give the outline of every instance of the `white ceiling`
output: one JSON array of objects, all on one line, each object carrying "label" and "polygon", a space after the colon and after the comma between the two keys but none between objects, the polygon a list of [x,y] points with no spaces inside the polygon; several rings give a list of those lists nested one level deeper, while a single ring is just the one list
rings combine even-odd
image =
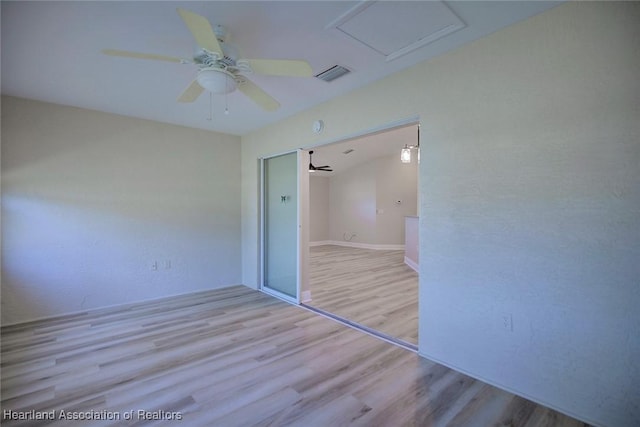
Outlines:
[{"label": "white ceiling", "polygon": [[[189,2],[113,1],[61,2],[1,1],[1,89],[4,94],[238,135],[242,135],[442,53],[557,5],[559,2],[529,1],[455,1],[444,4],[430,2],[445,12],[447,8],[464,27],[459,29],[435,21],[424,2],[402,1],[379,3],[367,8],[359,1],[229,1]],[[194,78],[197,70],[193,65],[106,56],[100,50],[107,48],[190,58],[195,50],[193,38],[176,12],[177,6],[205,16],[213,25],[222,24],[229,29],[232,42],[245,58],[306,59],[316,74],[336,64],[347,67],[351,73],[329,84],[314,78],[298,78],[252,75],[251,79],[280,102],[282,108],[272,113],[263,111],[237,90],[227,96],[214,96],[210,111],[210,98],[205,93],[193,104],[176,103],[176,99]],[[389,61],[384,47],[396,45],[384,41],[398,37],[422,37],[423,46]],[[379,10],[385,15],[384,24],[370,32],[367,23],[380,23],[379,17],[360,15],[363,19],[344,22],[352,8]],[[380,50],[354,40],[353,33],[381,46]],[[223,115],[226,102],[231,114]],[[429,30],[423,34],[422,22]]]}]

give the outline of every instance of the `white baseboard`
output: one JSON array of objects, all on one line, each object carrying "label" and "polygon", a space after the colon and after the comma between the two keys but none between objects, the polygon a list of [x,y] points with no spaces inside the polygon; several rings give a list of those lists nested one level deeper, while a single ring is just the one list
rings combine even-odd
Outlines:
[{"label": "white baseboard", "polygon": [[311,242],[309,244],[310,247],[315,246],[331,245],[333,241],[327,240],[323,241],[319,241]]},{"label": "white baseboard", "polygon": [[244,286],[256,290],[260,290],[243,284],[230,284],[208,289],[203,289],[193,290],[186,292],[171,294],[138,300],[130,301],[102,306],[90,307],[83,309],[42,316],[11,322],[2,322],[2,326],[14,326],[30,322],[53,320],[61,317],[77,315],[98,310],[117,308],[123,308],[134,305],[157,301],[170,298],[186,296],[201,293],[209,292],[215,290],[219,290],[236,286]]},{"label": "white baseboard", "polygon": [[561,407],[553,403],[520,391],[513,388],[466,370],[442,360],[422,351],[418,351],[419,356],[444,366],[495,387],[513,394],[524,398],[541,405],[552,409],[586,423],[598,427],[602,425],[594,420],[592,420],[574,412]]},{"label": "white baseboard", "polygon": [[416,272],[419,273],[419,268],[418,264],[414,261],[405,256],[404,259],[404,263],[411,268]]},{"label": "white baseboard", "polygon": [[406,245],[400,244],[371,244],[355,242],[339,241],[318,241],[316,242],[310,242],[309,246],[334,245],[348,247],[377,250],[404,250]]},{"label": "white baseboard", "polygon": [[303,303],[307,303],[312,301],[311,295],[311,291],[310,290],[308,291],[303,291],[301,294],[301,302]]}]

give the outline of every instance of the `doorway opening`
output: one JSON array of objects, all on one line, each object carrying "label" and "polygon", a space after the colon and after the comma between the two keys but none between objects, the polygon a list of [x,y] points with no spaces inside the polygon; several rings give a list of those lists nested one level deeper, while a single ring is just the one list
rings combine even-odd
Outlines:
[{"label": "doorway opening", "polygon": [[[413,121],[372,133],[324,145],[313,147],[313,166],[327,166],[330,171],[315,170],[309,173],[309,227],[308,281],[302,293],[302,305],[312,310],[336,319],[412,350],[417,350],[418,338],[418,199],[419,123]],[[404,148],[409,148],[408,154],[401,161],[401,153]]]}]

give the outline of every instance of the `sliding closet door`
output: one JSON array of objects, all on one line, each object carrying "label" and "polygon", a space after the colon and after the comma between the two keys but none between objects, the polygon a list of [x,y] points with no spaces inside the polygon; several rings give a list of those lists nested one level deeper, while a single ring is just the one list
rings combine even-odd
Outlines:
[{"label": "sliding closet door", "polygon": [[262,159],[262,289],[268,292],[296,303],[299,303],[299,212],[298,181],[298,152],[293,152],[286,154]]}]

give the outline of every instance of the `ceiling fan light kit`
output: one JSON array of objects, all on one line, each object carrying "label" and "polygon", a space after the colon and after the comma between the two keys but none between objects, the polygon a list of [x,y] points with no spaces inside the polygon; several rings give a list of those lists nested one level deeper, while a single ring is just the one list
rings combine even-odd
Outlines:
[{"label": "ceiling fan light kit", "polygon": [[204,17],[192,12],[179,8],[177,11],[193,36],[198,46],[198,50],[191,60],[160,55],[124,51],[112,49],[104,49],[103,53],[111,56],[164,61],[185,64],[195,64],[200,68],[196,78],[178,98],[179,102],[193,103],[201,94],[205,90],[217,95],[225,95],[233,92],[237,89],[259,106],[266,111],[276,111],[280,105],[277,101],[258,86],[247,78],[245,74],[260,74],[290,77],[311,77],[313,73],[310,65],[303,60],[265,59],[240,59],[236,47],[225,42],[228,36],[227,29],[219,24],[213,29],[209,21]]},{"label": "ceiling fan light kit", "polygon": [[199,71],[197,78],[197,81],[200,86],[214,94],[227,94],[234,91],[236,89],[237,85],[235,78],[233,74],[225,70],[217,68],[204,68]]}]

